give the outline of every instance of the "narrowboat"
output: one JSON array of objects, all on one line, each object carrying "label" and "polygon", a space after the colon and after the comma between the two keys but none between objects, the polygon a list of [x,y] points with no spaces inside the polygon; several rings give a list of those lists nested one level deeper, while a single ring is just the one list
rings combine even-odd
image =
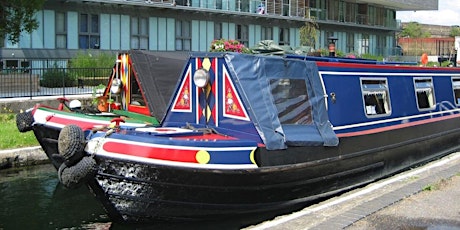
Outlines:
[{"label": "narrowboat", "polygon": [[[84,106],[80,100],[69,101],[66,97],[59,98],[59,106],[54,108],[44,104],[38,104],[32,108],[16,115],[17,128],[21,132],[33,131],[42,148],[47,155],[54,167],[59,168],[63,161],[63,157],[59,150],[58,141],[62,129],[67,125],[75,125],[86,132],[99,127],[114,125],[114,120],[123,118],[122,126],[133,127],[158,126],[166,108],[169,98],[173,91],[175,83],[180,75],[180,70],[188,57],[188,53],[172,52],[161,52],[132,51],[118,54],[112,72],[108,78],[106,87],[102,94],[92,101],[98,105],[92,106]],[[62,135],[64,139],[69,131],[66,129]],[[133,63],[137,63],[139,65],[134,68]]]},{"label": "narrowboat", "polygon": [[[126,127],[116,126],[90,132],[78,146],[63,143],[69,151],[66,155],[71,156],[83,150],[84,156],[72,165],[65,165],[58,171],[61,182],[68,186],[85,183],[105,208],[112,221],[123,222],[185,221],[215,220],[236,216],[250,216],[302,207],[316,200],[357,187],[456,151],[460,145],[460,68],[425,67],[356,59],[344,59],[332,57],[312,57],[300,55],[268,56],[234,53],[193,53],[185,63],[160,126],[154,127]],[[75,136],[82,137],[82,132],[75,128]]]}]

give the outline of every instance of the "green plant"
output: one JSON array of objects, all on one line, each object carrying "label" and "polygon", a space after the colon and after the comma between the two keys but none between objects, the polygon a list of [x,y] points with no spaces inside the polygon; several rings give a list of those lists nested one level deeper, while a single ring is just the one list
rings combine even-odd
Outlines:
[{"label": "green plant", "polygon": [[105,85],[101,84],[100,83],[97,87],[93,88],[92,97],[92,103],[93,105],[97,105],[99,102],[99,96],[101,96],[103,92],[102,89],[103,91],[106,87]]},{"label": "green plant", "polygon": [[89,51],[85,52],[80,52],[73,58],[69,62],[69,73],[72,77],[72,78],[80,80],[85,85],[91,86],[95,86],[102,83],[106,83],[107,78],[110,74],[111,69],[112,65],[113,67],[114,59],[113,55],[105,53],[100,53],[94,54]]},{"label": "green plant", "polygon": [[47,69],[47,71],[43,73],[42,78],[40,81],[40,85],[46,87],[54,88],[61,87],[71,87],[76,85],[76,80],[75,76],[72,75],[68,73],[68,72],[65,68],[61,68],[54,64],[53,68]]},{"label": "green plant", "polygon": [[312,21],[307,21],[300,29],[300,44],[303,46],[309,46],[314,48],[316,43],[318,39],[318,34],[319,26],[315,20],[310,20]]}]

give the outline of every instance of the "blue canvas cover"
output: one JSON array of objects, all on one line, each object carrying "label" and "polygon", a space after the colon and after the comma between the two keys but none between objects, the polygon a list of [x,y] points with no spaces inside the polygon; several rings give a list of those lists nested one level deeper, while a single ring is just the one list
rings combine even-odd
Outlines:
[{"label": "blue canvas cover", "polygon": [[[338,140],[329,121],[326,109],[324,92],[317,66],[315,62],[283,58],[284,57],[248,55],[235,53],[227,53],[224,57],[234,83],[258,132],[265,144],[266,148],[270,150],[285,149],[289,146],[338,146]],[[290,94],[304,91],[306,95],[299,95],[283,98],[283,93]],[[277,88],[286,88],[287,90],[281,90]]]}]

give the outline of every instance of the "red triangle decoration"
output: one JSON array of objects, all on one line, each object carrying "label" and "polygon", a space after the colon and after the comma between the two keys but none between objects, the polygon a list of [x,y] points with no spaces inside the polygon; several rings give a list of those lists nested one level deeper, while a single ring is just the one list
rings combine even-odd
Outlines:
[{"label": "red triangle decoration", "polygon": [[223,72],[224,83],[223,86],[224,86],[223,91],[223,105],[224,110],[223,113],[224,117],[227,117],[236,119],[245,120],[249,121],[249,118],[240,98],[226,69],[224,67]]},{"label": "red triangle decoration", "polygon": [[180,88],[179,89],[179,93],[175,98],[173,106],[172,111],[177,112],[192,112],[191,105],[191,76],[191,70],[190,65],[187,70],[186,76],[181,84]]}]

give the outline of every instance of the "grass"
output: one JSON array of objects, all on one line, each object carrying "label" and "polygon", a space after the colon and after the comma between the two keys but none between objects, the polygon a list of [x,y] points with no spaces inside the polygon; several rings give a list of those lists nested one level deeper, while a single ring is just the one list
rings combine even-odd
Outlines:
[{"label": "grass", "polygon": [[15,114],[11,113],[0,113],[0,150],[17,148],[34,146],[38,146],[39,144],[34,135],[32,131],[24,133],[19,132],[16,126]]}]

